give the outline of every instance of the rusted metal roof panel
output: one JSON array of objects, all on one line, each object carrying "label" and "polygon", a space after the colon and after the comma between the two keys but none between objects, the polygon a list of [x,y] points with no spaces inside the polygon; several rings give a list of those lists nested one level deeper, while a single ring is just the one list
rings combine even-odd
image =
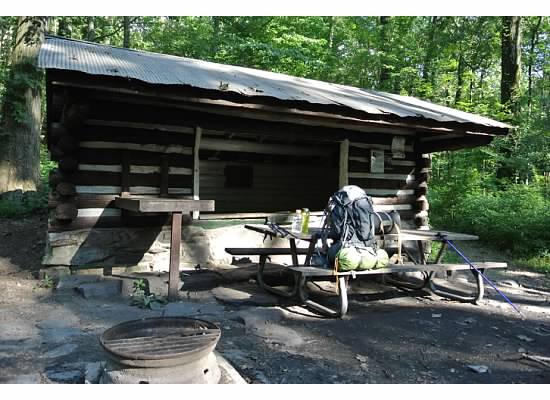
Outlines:
[{"label": "rusted metal roof panel", "polygon": [[94,75],[102,75],[135,79],[152,84],[175,85],[187,85],[203,89],[232,92],[251,97],[257,96],[270,97],[285,101],[303,101],[313,104],[342,106],[375,115],[391,115],[401,117],[425,118],[441,122],[471,123],[483,126],[508,129],[509,125],[477,115],[464,112],[406,96],[397,95],[303,78],[260,70],[154,53],[114,47],[87,42],[48,36],[40,50],[38,63],[40,68],[78,71]]}]

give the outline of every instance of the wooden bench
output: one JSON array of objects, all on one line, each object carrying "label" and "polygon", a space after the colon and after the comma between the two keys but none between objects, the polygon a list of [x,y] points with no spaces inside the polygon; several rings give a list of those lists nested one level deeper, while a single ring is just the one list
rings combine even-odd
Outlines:
[{"label": "wooden bench", "polygon": [[[354,278],[360,275],[383,275],[386,282],[399,286],[415,289],[429,288],[434,294],[455,300],[476,303],[482,300],[484,293],[484,286],[483,277],[466,264],[435,263],[431,264],[390,264],[385,268],[360,271],[339,272],[335,273],[330,269],[312,266],[290,266],[282,265],[294,276],[294,284],[289,292],[266,284],[263,277],[266,262],[269,255],[291,255],[293,250],[286,248],[225,248],[226,252],[233,255],[260,255],[257,277],[259,285],[267,291],[288,298],[297,297],[305,305],[323,315],[331,317],[343,317],[347,312],[348,307],[347,290],[347,284],[350,277]],[[462,270],[471,270],[476,279],[476,292],[470,296],[463,296],[449,291],[434,284],[432,278],[436,272],[445,271],[459,271]],[[336,279],[339,298],[339,304],[336,310],[309,299],[307,291],[307,281],[320,278]],[[423,272],[424,278],[420,284],[414,284],[409,281],[394,278],[390,275],[404,272]],[[473,263],[482,274],[486,269],[507,268],[507,263],[487,262]],[[309,249],[300,248],[295,249],[298,254],[307,254]]]}]

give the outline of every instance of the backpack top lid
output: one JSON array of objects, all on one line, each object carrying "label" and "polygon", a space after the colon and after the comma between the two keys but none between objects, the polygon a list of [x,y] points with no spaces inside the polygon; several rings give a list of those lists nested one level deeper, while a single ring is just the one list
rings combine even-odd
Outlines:
[{"label": "backpack top lid", "polygon": [[347,197],[347,201],[345,201],[345,203],[350,202],[352,202],[360,198],[366,197],[367,196],[365,191],[359,187],[355,185],[347,185],[343,187],[335,194],[339,194],[343,196],[344,192]]}]

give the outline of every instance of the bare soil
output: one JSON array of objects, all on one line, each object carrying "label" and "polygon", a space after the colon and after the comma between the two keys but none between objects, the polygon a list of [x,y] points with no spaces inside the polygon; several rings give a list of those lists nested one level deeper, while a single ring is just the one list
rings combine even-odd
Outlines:
[{"label": "bare soil", "polygon": [[[550,357],[550,280],[547,276],[515,268],[505,271],[491,271],[489,275],[522,311],[522,318],[490,288],[480,306],[442,299],[425,291],[408,291],[385,285],[373,280],[355,280],[351,286],[349,314],[343,319],[320,318],[294,303],[264,296],[260,303],[237,301],[221,301],[214,287],[221,285],[236,290],[254,286],[254,282],[220,282],[219,276],[210,280],[206,274],[195,279],[191,271],[187,276],[181,301],[155,311],[130,306],[127,298],[85,299],[73,291],[42,288],[31,272],[39,269],[45,241],[46,218],[43,214],[22,220],[0,220],[0,383],[83,383],[85,369],[95,362],[104,361],[105,355],[98,343],[98,335],[116,323],[132,319],[163,315],[194,306],[194,315],[217,323],[223,331],[217,350],[251,383],[550,383],[550,367],[525,356]],[[473,281],[468,273],[440,281],[455,286],[470,287]],[[320,284],[320,296],[329,296],[330,285]],[[480,249],[467,248],[474,259],[482,253]],[[162,285],[165,277],[158,276],[156,283]]]}]

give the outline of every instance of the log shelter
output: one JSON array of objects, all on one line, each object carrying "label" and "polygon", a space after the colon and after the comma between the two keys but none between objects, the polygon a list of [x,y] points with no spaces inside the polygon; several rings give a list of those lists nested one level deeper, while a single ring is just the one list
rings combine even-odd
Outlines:
[{"label": "log shelter", "polygon": [[[376,212],[399,212],[404,228],[422,230],[428,229],[428,185],[432,152],[456,150],[489,144],[495,137],[507,134],[512,127],[497,121],[413,98],[253,69],[115,47],[47,35],[39,55],[39,66],[46,71],[47,109],[47,143],[51,158],[59,164],[49,177],[51,189],[47,247],[43,265],[66,265],[76,268],[140,267],[149,270],[165,270],[171,248],[186,264],[230,262],[225,247],[273,246],[243,232],[243,224],[287,221],[296,209],[308,207],[315,216],[322,212],[330,195],[346,184],[360,185],[373,199]],[[194,207],[179,202],[195,200]]]}]

